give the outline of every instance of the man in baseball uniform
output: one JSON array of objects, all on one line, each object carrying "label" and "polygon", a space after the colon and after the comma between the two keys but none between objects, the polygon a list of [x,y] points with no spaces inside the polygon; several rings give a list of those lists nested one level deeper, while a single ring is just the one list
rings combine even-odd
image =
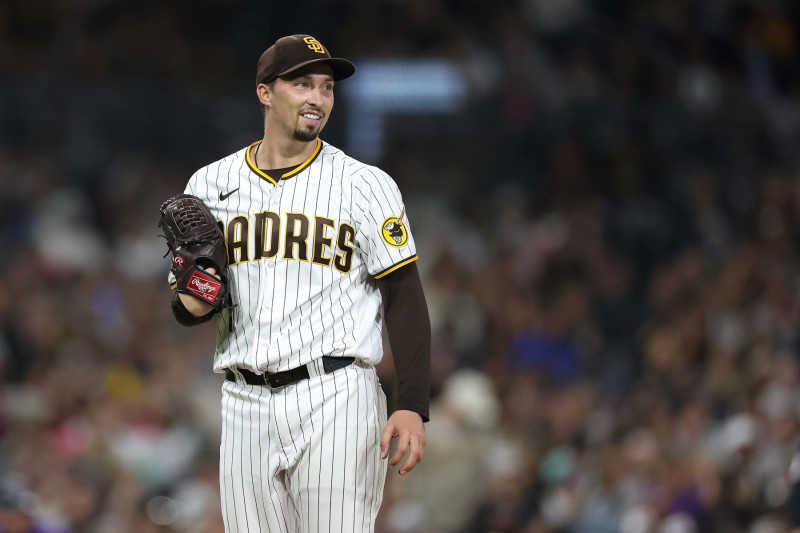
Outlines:
[{"label": "man in baseball uniform", "polygon": [[[173,312],[181,323],[191,326],[216,316],[217,339],[213,371],[225,374],[222,404],[223,421],[220,464],[222,511],[226,532],[372,532],[382,495],[391,439],[398,438],[396,451],[387,464],[405,475],[423,458],[429,395],[430,327],[426,303],[416,265],[416,250],[402,198],[393,179],[378,168],[361,163],[318,138],[333,109],[335,84],[355,73],[352,62],[332,56],[320,42],[307,34],[283,37],[263,53],[257,65],[256,92],[264,114],[264,138],[194,173],[184,192],[201,198],[222,227],[228,252],[225,281],[232,303],[217,314],[203,299],[182,293],[173,298]],[[386,401],[373,367],[382,359],[382,328],[385,321],[398,377],[397,410],[386,420]]]}]

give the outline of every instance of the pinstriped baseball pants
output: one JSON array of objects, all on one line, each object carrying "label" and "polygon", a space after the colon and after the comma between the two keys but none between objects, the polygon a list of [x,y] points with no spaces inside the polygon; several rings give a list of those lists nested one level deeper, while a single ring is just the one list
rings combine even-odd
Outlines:
[{"label": "pinstriped baseball pants", "polygon": [[281,389],[224,381],[222,391],[222,431],[220,457],[220,482],[222,514],[226,533],[260,533],[372,532],[382,498],[386,472],[386,461],[380,458],[380,436],[386,421],[386,401],[374,368],[357,363],[329,374],[313,377]]}]

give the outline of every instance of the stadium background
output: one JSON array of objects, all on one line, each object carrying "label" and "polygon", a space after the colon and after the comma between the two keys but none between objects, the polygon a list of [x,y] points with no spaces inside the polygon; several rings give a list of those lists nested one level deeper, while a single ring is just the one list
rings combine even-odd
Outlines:
[{"label": "stadium background", "polygon": [[[496,0],[334,0],[307,2],[148,0],[0,1],[0,229],[0,477],[0,520],[21,522],[33,515],[40,528],[8,531],[117,533],[220,532],[217,479],[219,377],[210,372],[214,328],[183,329],[169,315],[164,242],[157,238],[157,207],[198,168],[254,141],[262,134],[253,80],[257,56],[281,34],[309,33],[360,67],[356,77],[337,86],[337,104],[323,138],[388,171],[401,186],[417,240],[433,327],[433,409],[425,461],[407,478],[390,475],[378,528],[380,533],[655,533],[779,533],[791,531],[787,501],[800,464],[791,465],[800,438],[798,372],[800,173],[800,8],[796,2],[776,0]],[[379,369],[388,393],[394,388],[391,363]]]}]

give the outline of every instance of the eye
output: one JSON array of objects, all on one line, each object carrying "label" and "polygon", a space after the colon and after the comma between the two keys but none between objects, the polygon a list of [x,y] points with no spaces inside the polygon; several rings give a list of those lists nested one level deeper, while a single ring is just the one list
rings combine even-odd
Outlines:
[{"label": "eye", "polygon": [[296,84],[297,87],[305,88],[308,87],[308,83],[304,81],[298,81]]}]

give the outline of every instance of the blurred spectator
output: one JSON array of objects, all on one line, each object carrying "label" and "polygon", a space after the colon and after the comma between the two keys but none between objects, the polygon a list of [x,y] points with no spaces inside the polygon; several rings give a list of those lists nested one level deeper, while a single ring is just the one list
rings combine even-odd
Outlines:
[{"label": "blurred spectator", "polygon": [[5,533],[62,533],[67,531],[55,524],[50,524],[38,517],[34,507],[34,496],[23,489],[11,480],[7,480],[0,496],[0,532]]},{"label": "blurred spectator", "polygon": [[502,435],[497,432],[500,413],[500,404],[490,380],[479,371],[462,369],[452,374],[445,381],[441,394],[433,405],[431,421],[426,428],[427,445],[424,460],[434,465],[436,469],[429,469],[419,476],[408,476],[404,481],[405,486],[392,489],[404,491],[401,500],[393,503],[390,518],[393,528],[399,531],[425,530],[442,531],[453,531],[465,526],[479,503],[488,496],[492,479],[498,475],[490,457],[506,444]]}]

